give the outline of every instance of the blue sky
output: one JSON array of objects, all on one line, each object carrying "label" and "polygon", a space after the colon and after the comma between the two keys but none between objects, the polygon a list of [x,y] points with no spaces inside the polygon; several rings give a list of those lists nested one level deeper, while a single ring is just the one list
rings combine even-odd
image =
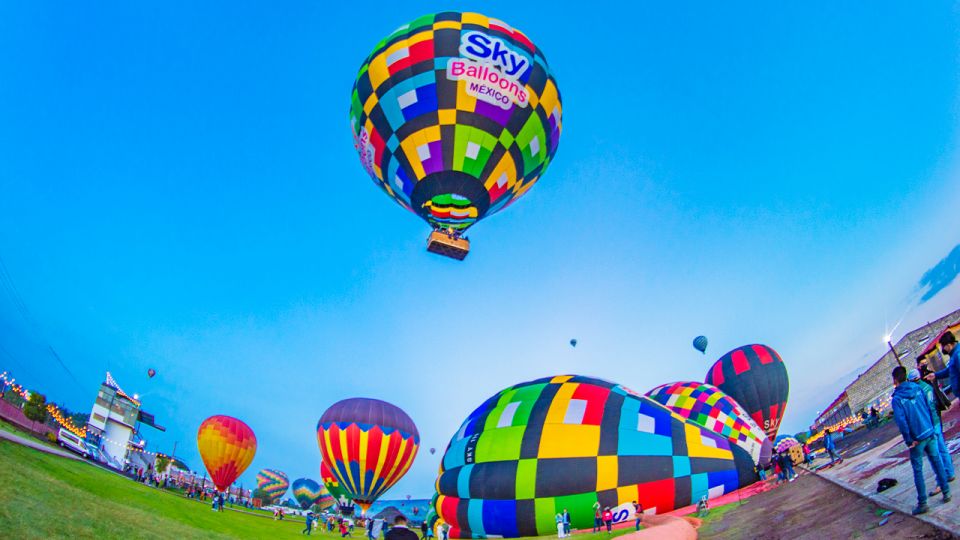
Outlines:
[{"label": "blue sky", "polygon": [[[132,5],[121,1],[78,6],[41,1],[0,5],[0,251],[30,316],[24,318],[9,296],[0,294],[0,365],[69,407],[86,412],[107,369],[169,429],[164,435],[144,429],[152,448],[180,453],[199,469],[194,436],[202,418],[222,412],[248,421],[261,443],[245,483],[263,466],[316,478],[319,459],[313,427],[327,406],[347,396],[379,397],[407,409],[421,429],[425,451],[390,496],[429,497],[442,449],[467,414],[493,392],[531,378],[567,371],[600,376],[643,391],[666,381],[701,379],[713,359],[737,345],[761,341],[778,349],[788,365],[792,388],[783,430],[801,430],[863,366],[882,353],[881,336],[899,320],[903,331],[957,308],[960,290],[956,280],[919,305],[920,279],[956,246],[960,229],[960,155],[957,151],[960,14],[951,2],[836,7],[828,2],[788,8],[661,3],[541,4],[404,2],[359,8],[315,2]],[[427,226],[382,195],[365,175],[353,148],[347,115],[351,82],[368,51],[388,32],[419,14],[463,8],[502,18],[528,34],[546,54],[564,97],[564,130],[557,156],[542,181],[516,205],[472,229],[473,252],[463,264],[425,253]],[[712,340],[705,358],[689,342],[701,332]],[[71,379],[46,350],[52,344],[77,380]]]}]

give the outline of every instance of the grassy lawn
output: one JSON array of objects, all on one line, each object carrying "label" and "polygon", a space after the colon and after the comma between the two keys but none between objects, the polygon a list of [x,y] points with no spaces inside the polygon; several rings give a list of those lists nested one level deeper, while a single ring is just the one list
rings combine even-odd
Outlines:
[{"label": "grassy lawn", "polygon": [[[0,439],[0,519],[0,531],[8,538],[43,538],[60,537],[83,538],[270,538],[299,537],[304,521],[286,520],[279,522],[272,519],[234,511],[212,512],[208,503],[202,503],[142,485],[85,463],[50,455]],[[577,534],[574,538],[586,540],[606,540],[631,532],[633,527],[613,531],[612,535],[597,533]],[[720,507],[711,510],[705,525],[722,517],[728,508]],[[332,540],[340,536],[315,530],[314,535]],[[354,531],[354,538],[364,538],[363,531]]]}]

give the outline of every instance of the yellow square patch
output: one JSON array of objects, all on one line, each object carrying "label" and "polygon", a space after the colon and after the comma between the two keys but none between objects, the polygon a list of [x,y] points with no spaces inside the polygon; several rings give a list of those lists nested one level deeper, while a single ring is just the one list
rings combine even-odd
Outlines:
[{"label": "yellow square patch", "polygon": [[618,480],[618,456],[598,456],[597,475],[597,483],[596,490],[599,491],[617,488]]},{"label": "yellow square patch", "polygon": [[433,30],[444,29],[453,29],[458,30],[462,29],[462,23],[459,21],[436,21],[433,25]]},{"label": "yellow square patch", "polygon": [[438,110],[439,120],[440,125],[456,125],[456,109],[442,109]]},{"label": "yellow square patch", "polygon": [[600,432],[600,426],[575,424],[556,424],[548,423],[543,426],[540,446],[537,458],[595,457],[599,452]]}]

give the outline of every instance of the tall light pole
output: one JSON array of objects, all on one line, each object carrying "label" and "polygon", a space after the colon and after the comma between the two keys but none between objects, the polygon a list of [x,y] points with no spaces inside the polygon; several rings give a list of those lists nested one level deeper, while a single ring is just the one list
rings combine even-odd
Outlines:
[{"label": "tall light pole", "polygon": [[900,367],[904,367],[900,357],[892,343],[892,335],[885,336],[885,340],[890,350],[896,358],[897,362]]}]

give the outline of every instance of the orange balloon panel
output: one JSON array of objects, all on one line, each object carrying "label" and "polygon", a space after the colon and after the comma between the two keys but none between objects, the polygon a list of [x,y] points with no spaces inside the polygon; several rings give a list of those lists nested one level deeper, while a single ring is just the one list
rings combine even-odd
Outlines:
[{"label": "orange balloon panel", "polygon": [[219,491],[224,491],[243,473],[253,460],[256,451],[257,441],[251,428],[238,419],[222,415],[217,415],[206,419],[199,428],[197,439],[200,455],[211,478]]}]

